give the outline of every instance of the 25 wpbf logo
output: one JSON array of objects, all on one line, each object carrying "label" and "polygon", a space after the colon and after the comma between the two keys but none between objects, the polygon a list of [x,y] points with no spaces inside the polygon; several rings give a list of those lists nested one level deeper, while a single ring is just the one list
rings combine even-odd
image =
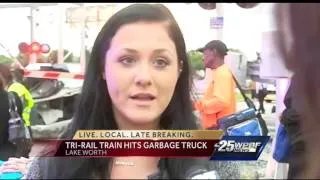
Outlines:
[{"label": "25 wpbf logo", "polygon": [[253,153],[257,152],[258,148],[261,146],[261,142],[237,142],[234,140],[222,140],[218,142],[220,143],[215,144],[215,148],[216,152],[253,152]]},{"label": "25 wpbf logo", "polygon": [[210,158],[210,160],[257,160],[259,157],[263,149],[269,140],[270,136],[224,136],[219,142],[214,145],[214,151]]}]

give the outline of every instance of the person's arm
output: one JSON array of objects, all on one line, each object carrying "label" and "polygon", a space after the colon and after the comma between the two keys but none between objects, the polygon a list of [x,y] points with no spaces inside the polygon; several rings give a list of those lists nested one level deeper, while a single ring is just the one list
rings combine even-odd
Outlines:
[{"label": "person's arm", "polygon": [[218,112],[222,110],[230,105],[231,95],[229,90],[233,88],[232,83],[233,85],[233,80],[232,76],[229,75],[231,74],[224,72],[220,72],[222,73],[216,73],[215,75],[213,87],[213,97],[209,99],[203,99],[197,104],[204,113],[209,114],[213,114]]},{"label": "person's arm", "polygon": [[0,125],[0,146],[8,141],[8,135],[7,137],[8,131],[8,122],[10,118],[9,112],[8,97],[7,93],[4,91],[2,91],[0,90]]},{"label": "person's arm", "polygon": [[26,88],[24,88],[25,94],[24,92],[24,97],[26,102],[26,106],[23,111],[23,119],[25,120],[26,126],[30,126],[31,125],[30,121],[30,117],[31,111],[34,105],[34,101],[31,94],[30,93]]},{"label": "person's arm", "polygon": [[25,102],[25,107],[23,107],[22,117],[24,120],[26,126],[30,126],[31,125],[30,121],[30,117],[31,109],[32,109],[34,105],[34,101],[31,94],[30,93],[27,88],[20,83],[13,83],[8,89],[8,91],[12,92],[16,92],[17,93],[19,97],[23,98],[23,99]]},{"label": "person's arm", "polygon": [[22,177],[23,175],[22,180],[25,177],[28,171],[33,158],[23,158],[25,157],[18,158],[12,157],[7,160],[9,161],[4,162],[2,166],[0,166],[0,174],[3,173],[21,173]]},{"label": "person's arm", "polygon": [[210,161],[209,169],[214,170],[216,171],[219,177],[219,179],[240,179],[241,172],[240,163],[236,161]]},{"label": "person's arm", "polygon": [[39,162],[40,164],[39,158],[34,158],[30,164],[28,165],[28,169],[26,174],[24,175],[23,179],[42,179],[42,177]]},{"label": "person's arm", "polygon": [[14,95],[15,99],[15,104],[17,107],[17,111],[20,116],[22,116],[23,112],[23,106],[20,98],[18,94],[17,93],[12,91],[13,92],[8,92],[11,93]]}]

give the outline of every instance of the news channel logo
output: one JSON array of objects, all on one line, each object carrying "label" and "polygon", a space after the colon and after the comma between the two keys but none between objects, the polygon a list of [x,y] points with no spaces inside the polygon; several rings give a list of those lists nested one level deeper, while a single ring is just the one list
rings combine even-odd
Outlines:
[{"label": "news channel logo", "polygon": [[214,145],[214,151],[211,157],[210,156],[210,160],[258,160],[259,157],[268,142],[270,138],[270,136],[224,136],[219,142]]}]

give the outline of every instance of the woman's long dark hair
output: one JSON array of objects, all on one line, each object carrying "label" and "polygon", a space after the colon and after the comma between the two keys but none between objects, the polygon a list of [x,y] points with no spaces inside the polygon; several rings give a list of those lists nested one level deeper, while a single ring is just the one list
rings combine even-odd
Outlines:
[{"label": "woman's long dark hair", "polygon": [[[168,22],[168,34],[175,44],[178,60],[183,62],[182,67],[182,71],[177,82],[174,94],[172,99],[162,115],[160,123],[162,129],[173,129],[180,130],[197,128],[196,118],[193,114],[192,103],[190,97],[190,73],[184,38],[180,29],[172,14],[165,6],[161,5],[135,4],[121,10],[112,16],[103,27],[97,37],[93,47],[91,57],[87,69],[80,99],[72,122],[69,129],[64,138],[72,138],[77,130],[82,129],[96,129],[109,130],[118,129],[112,109],[112,104],[110,96],[107,90],[107,85],[102,75],[104,70],[104,66],[106,53],[110,47],[110,42],[120,27],[126,24],[135,23],[140,21],[149,22]],[[76,178],[109,177],[108,167],[111,163],[110,158],[78,158],[60,159],[51,159],[49,163],[45,168],[48,173],[42,178]],[[166,165],[171,178],[183,178],[184,172],[194,162],[189,159],[172,159],[166,159]]]},{"label": "woman's long dark hair", "polygon": [[[303,153],[299,164],[303,164],[299,167],[303,168],[297,178],[309,179],[320,178],[320,158],[319,154],[320,150],[320,143],[318,143],[320,135],[320,80],[320,3],[291,3],[287,4],[278,4],[276,17],[280,28],[278,40],[279,40],[279,48],[287,68],[293,71],[295,75],[295,88],[293,89],[294,97],[296,100],[297,109],[301,115],[301,120],[300,122],[302,130],[303,139],[306,143],[306,147]],[[289,32],[290,36],[294,42],[287,48],[285,41],[287,40],[284,35]],[[289,24],[286,24],[290,31],[286,32],[285,33],[283,25],[286,19],[288,20]]]},{"label": "woman's long dark hair", "polygon": [[[12,74],[8,65],[2,64],[0,64],[0,76],[1,76],[0,78],[2,77],[2,79],[0,79],[0,89],[2,90],[5,89],[5,86],[11,83],[13,78]],[[3,80],[4,82],[1,81]]]}]

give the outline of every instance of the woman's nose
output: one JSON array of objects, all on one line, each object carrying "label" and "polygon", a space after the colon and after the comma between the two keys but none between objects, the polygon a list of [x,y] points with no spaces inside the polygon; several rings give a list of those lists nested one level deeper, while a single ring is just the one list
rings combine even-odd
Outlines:
[{"label": "woman's nose", "polygon": [[150,86],[152,83],[151,73],[149,68],[148,65],[141,65],[140,68],[137,69],[135,78],[135,82],[138,86],[145,87]]}]

